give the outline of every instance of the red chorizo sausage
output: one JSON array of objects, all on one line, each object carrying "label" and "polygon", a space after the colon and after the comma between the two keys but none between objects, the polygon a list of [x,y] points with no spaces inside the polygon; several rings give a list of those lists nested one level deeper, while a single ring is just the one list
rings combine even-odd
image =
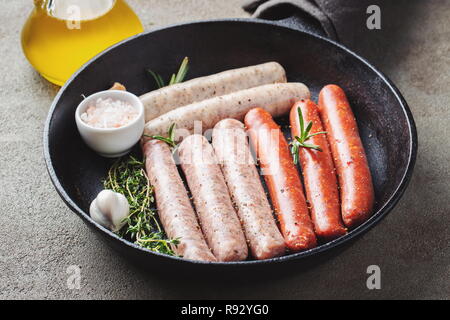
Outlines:
[{"label": "red chorizo sausage", "polygon": [[260,108],[254,108],[247,113],[245,117],[245,124],[248,129],[253,146],[256,150],[273,205],[279,221],[281,231],[287,247],[294,251],[309,249],[317,245],[316,237],[304,195],[300,177],[291,157],[288,145],[279,127],[268,112]]},{"label": "red chorizo sausage", "polygon": [[[300,148],[299,153],[299,157],[302,169],[306,194],[308,200],[311,207],[311,217],[314,224],[316,235],[321,238],[327,240],[331,240],[343,235],[347,232],[342,223],[337,180],[333,161],[325,134],[320,134],[310,138],[307,143],[318,146],[322,151],[315,150],[307,148]],[[309,99],[297,102],[290,111],[290,120],[292,137],[300,136],[300,129],[298,108],[301,108],[302,113],[305,125],[312,122],[311,134],[324,131],[320,117],[315,103]]]},{"label": "red chorizo sausage", "polygon": [[336,85],[327,85],[321,91],[319,97],[319,112],[326,130],[338,176],[340,188],[342,217],[346,226],[351,227],[355,227],[368,219],[372,212],[374,203],[374,192],[371,175],[364,149],[360,138],[356,121],[344,91]]}]

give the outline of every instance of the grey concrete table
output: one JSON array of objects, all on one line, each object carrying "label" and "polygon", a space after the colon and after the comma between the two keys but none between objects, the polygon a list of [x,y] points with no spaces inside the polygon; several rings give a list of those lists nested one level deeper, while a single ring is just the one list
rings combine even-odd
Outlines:
[{"label": "grey concrete table", "polygon": [[[137,298],[160,299],[183,298],[285,298],[289,299],[318,298],[450,298],[450,275],[449,228],[450,224],[449,155],[448,147],[450,142],[449,121],[450,93],[449,89],[450,55],[449,1],[423,1],[414,25],[404,32],[392,47],[366,51],[372,61],[394,81],[405,96],[415,116],[419,133],[420,146],[415,173],[409,188],[398,206],[386,219],[339,255],[320,264],[316,268],[281,279],[254,283],[230,283],[223,287],[199,280],[196,286],[173,282],[137,268],[126,261],[103,243],[64,205],[51,184],[43,162],[42,138],[43,126],[50,104],[58,89],[41,78],[30,66],[22,55],[20,44],[20,30],[32,5],[30,0],[11,1],[1,0],[0,19],[0,66],[2,75],[0,79],[0,180],[0,298],[9,299],[53,298],[62,299],[99,298],[116,299]],[[247,16],[240,8],[241,0],[129,0],[148,30],[161,25],[199,19]],[[368,290],[366,286],[368,265],[378,265],[381,269],[381,290]],[[67,285],[67,268],[72,265],[81,266],[81,289],[70,290]]]}]

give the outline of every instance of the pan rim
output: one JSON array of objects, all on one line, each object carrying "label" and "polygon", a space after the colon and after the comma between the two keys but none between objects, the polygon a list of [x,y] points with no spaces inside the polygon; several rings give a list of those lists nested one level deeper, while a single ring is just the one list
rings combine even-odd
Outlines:
[{"label": "pan rim", "polygon": [[[137,250],[141,253],[155,255],[161,258],[167,258],[177,263],[184,263],[196,265],[208,265],[229,267],[272,264],[302,259],[336,248],[368,231],[382,220],[393,209],[405,192],[412,176],[417,154],[418,142],[416,125],[410,108],[400,92],[390,79],[365,59],[343,45],[325,37],[306,31],[287,26],[277,21],[272,21],[249,18],[231,18],[227,19],[217,19],[201,20],[169,25],[144,32],[126,39],[102,51],[84,64],[70,77],[60,89],[54,99],[47,115],[43,135],[44,159],[51,181],[59,195],[68,207],[88,224],[106,234],[110,239],[128,247],[132,250]],[[213,23],[245,23],[267,25],[302,33],[328,43],[335,46],[359,60],[377,75],[388,87],[394,94],[403,111],[407,120],[410,138],[408,162],[399,184],[385,203],[365,222],[345,235],[329,242],[308,250],[270,259],[228,262],[208,262],[191,260],[150,251],[120,237],[92,220],[89,215],[76,204],[67,193],[60,182],[54,168],[49,149],[49,134],[55,110],[64,92],[85,68],[103,55],[123,44],[146,35],[157,32],[197,24],[210,24]]]}]

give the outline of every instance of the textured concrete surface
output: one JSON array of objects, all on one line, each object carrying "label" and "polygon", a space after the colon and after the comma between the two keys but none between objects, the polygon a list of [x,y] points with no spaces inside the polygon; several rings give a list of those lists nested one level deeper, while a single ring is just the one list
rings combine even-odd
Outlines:
[{"label": "textured concrete surface", "polygon": [[[406,98],[415,116],[419,133],[420,146],[415,173],[409,188],[398,206],[385,220],[339,255],[325,261],[313,269],[281,279],[251,283],[230,283],[220,286],[200,280],[188,283],[175,282],[136,268],[101,242],[62,202],[51,184],[46,171],[42,154],[42,135],[45,117],[58,88],[43,80],[29,65],[21,53],[20,30],[31,7],[31,0],[12,1],[0,0],[0,57],[0,69],[2,73],[0,80],[0,226],[0,299],[54,298],[59,299],[121,299],[136,298],[159,299],[184,298],[271,298],[279,299],[330,298],[431,298],[450,299],[450,275],[449,228],[450,224],[449,153],[447,149],[450,143],[449,121],[450,95],[449,91],[450,53],[450,8],[447,1],[421,1],[421,8],[415,8],[414,24],[393,41],[387,41],[384,35],[372,44],[367,44],[361,50],[395,82]],[[239,7],[241,0],[130,0],[131,5],[136,9],[147,29],[177,22],[209,18],[247,16]],[[381,290],[366,289],[367,267],[374,264],[380,266],[382,274]],[[81,266],[81,287],[78,291],[67,288],[67,267],[71,265]],[[406,5],[398,10],[411,10]]]}]

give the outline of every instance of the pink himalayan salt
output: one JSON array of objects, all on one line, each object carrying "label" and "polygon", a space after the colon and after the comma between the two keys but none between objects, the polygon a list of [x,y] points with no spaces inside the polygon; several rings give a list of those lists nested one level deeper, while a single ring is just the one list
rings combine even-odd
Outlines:
[{"label": "pink himalayan salt", "polygon": [[85,112],[81,116],[82,121],[83,121],[90,126],[97,128],[118,128],[128,124],[137,118],[138,114],[138,110],[128,103],[120,100],[114,100],[110,98],[104,99],[98,98],[94,105],[88,106]]}]

